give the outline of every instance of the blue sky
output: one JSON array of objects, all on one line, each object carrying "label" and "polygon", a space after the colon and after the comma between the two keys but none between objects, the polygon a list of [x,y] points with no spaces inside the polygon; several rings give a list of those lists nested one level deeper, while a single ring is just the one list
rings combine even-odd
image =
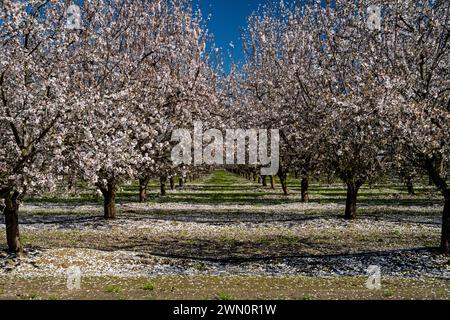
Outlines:
[{"label": "blue sky", "polygon": [[[225,67],[228,72],[230,60],[228,57],[228,51],[230,50],[236,62],[243,59],[243,52],[240,38],[243,30],[246,25],[246,20],[249,15],[261,5],[271,2],[273,0],[193,0],[193,3],[199,4],[204,18],[211,14],[211,18],[208,22],[208,28],[210,32],[214,34],[216,47],[222,47],[225,63]],[[230,48],[230,42],[233,42],[234,48]]]}]

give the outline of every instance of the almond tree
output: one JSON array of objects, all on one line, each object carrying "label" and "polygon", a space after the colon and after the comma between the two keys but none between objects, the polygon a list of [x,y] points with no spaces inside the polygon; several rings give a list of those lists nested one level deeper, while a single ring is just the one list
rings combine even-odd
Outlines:
[{"label": "almond tree", "polygon": [[69,96],[69,74],[67,49],[70,45],[70,40],[64,32],[64,9],[61,4],[47,1],[30,0],[25,2],[13,1],[3,1],[0,5],[0,155],[0,195],[5,204],[4,211],[8,249],[19,254],[23,249],[19,236],[18,214],[20,203],[26,193],[36,193],[51,189],[55,186],[57,164],[62,160],[62,143],[65,131],[64,123],[73,104]]},{"label": "almond tree", "polygon": [[285,21],[288,10],[276,4],[263,7],[248,19],[248,26],[244,36],[244,45],[246,57],[241,83],[246,97],[245,104],[240,107],[246,110],[239,113],[241,124],[251,127],[280,129],[282,138],[284,143],[280,146],[280,165],[278,174],[284,195],[288,194],[286,179],[292,162],[292,158],[299,155],[293,153],[286,141],[286,135],[287,129],[284,121],[289,111],[286,107],[289,103],[290,95],[286,95],[285,87],[286,81],[286,70],[285,49],[283,45],[283,38],[286,27]]},{"label": "almond tree", "polygon": [[[136,172],[140,182],[140,201],[145,199],[146,186],[151,176],[157,176],[160,180],[161,194],[165,195],[165,182],[169,178],[173,181],[174,174],[186,172],[186,166],[177,166],[172,163],[171,156],[172,145],[171,140],[173,130],[179,128],[189,128],[193,126],[193,121],[197,119],[207,121],[210,110],[214,109],[218,102],[216,91],[217,73],[213,64],[215,57],[214,48],[211,44],[207,45],[211,38],[206,31],[200,12],[193,12],[192,6],[187,0],[155,1],[157,10],[152,18],[157,20],[151,24],[152,27],[142,31],[146,46],[142,49],[149,55],[141,66],[140,72],[145,80],[139,90],[140,102],[136,117],[145,130],[137,132],[134,137],[142,157],[138,161]],[[149,160],[145,155],[151,155]]]},{"label": "almond tree", "polygon": [[323,88],[316,87],[324,106],[322,110],[325,114],[321,135],[321,144],[322,163],[335,173],[347,186],[345,217],[349,219],[355,218],[357,193],[363,184],[377,178],[384,166],[388,149],[392,136],[390,128],[386,120],[392,100],[389,84],[383,72],[386,64],[381,55],[380,35],[376,30],[372,31],[367,24],[367,8],[371,2],[365,1],[355,3],[344,1],[336,1],[335,6],[322,8],[317,4],[314,10],[305,11],[309,21],[317,21],[311,31],[314,43],[313,47],[318,59],[317,67],[325,82]]},{"label": "almond tree", "polygon": [[84,2],[82,9],[83,15],[83,30],[67,31],[76,37],[75,51],[76,59],[71,77],[77,101],[77,112],[72,116],[71,137],[75,144],[71,146],[73,160],[72,165],[81,177],[99,189],[104,197],[104,218],[113,219],[116,215],[115,199],[118,185],[123,181],[134,177],[134,168],[140,155],[137,151],[136,141],[132,138],[136,132],[153,133],[140,126],[135,111],[140,101],[136,98],[144,80],[140,71],[140,66],[148,53],[141,49],[145,41],[145,33],[141,30],[152,24],[152,16],[147,2],[138,3],[131,1],[106,1]]},{"label": "almond tree", "polygon": [[414,164],[418,169],[426,171],[435,185],[444,196],[444,205],[442,223],[441,250],[445,253],[450,253],[450,188],[448,180],[450,173],[450,76],[449,72],[450,66],[450,3],[446,1],[411,1],[407,1],[387,3],[382,6],[386,13],[383,21],[384,27],[385,41],[382,45],[385,49],[384,56],[389,65],[386,69],[392,84],[392,90],[396,95],[395,104],[391,111],[391,124],[395,131],[399,149],[397,156],[400,163]]},{"label": "almond tree", "polygon": [[[347,186],[347,195],[345,216],[350,219],[355,217],[357,192],[361,186],[378,175],[386,152],[385,146],[390,136],[388,123],[384,121],[389,93],[385,79],[379,70],[383,70],[378,36],[368,29],[366,14],[368,2],[354,3],[336,1],[335,6],[324,7],[318,2],[306,5],[302,8],[287,9],[281,2],[279,7],[272,8],[262,15],[257,15],[250,21],[248,47],[250,48],[247,83],[254,100],[255,110],[272,124],[280,127],[284,144],[282,157],[285,164],[280,170],[282,186],[286,170],[299,170],[306,179],[309,171],[315,171],[321,167],[336,173]],[[302,197],[306,200],[307,180],[303,179]]]},{"label": "almond tree", "polygon": [[300,174],[301,200],[305,203],[309,198],[308,193],[309,177],[319,172],[323,155],[320,148],[320,138],[323,132],[323,120],[325,116],[324,110],[323,89],[326,84],[326,80],[323,76],[320,64],[319,55],[316,50],[318,44],[317,39],[313,37],[317,29],[319,22],[316,15],[312,14],[314,9],[319,7],[307,6],[292,8],[284,20],[285,28],[281,41],[283,46],[282,72],[283,76],[283,83],[280,95],[284,100],[282,111],[282,136],[288,152],[292,155],[289,162],[291,170]]}]

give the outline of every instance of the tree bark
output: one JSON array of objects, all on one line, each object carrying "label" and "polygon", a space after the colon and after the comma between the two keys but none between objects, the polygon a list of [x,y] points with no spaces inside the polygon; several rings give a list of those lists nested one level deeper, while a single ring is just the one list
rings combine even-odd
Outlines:
[{"label": "tree bark", "polygon": [[172,177],[169,178],[170,188],[172,190],[174,190],[175,186],[174,178]]},{"label": "tree bark", "polygon": [[431,159],[427,158],[425,162],[425,168],[427,169],[430,179],[439,189],[442,193],[444,197],[444,206],[442,218],[441,246],[440,247],[441,252],[445,254],[450,254],[450,189],[444,177],[440,175],[441,172],[440,167],[436,167],[436,162]]},{"label": "tree bark", "polygon": [[139,180],[139,202],[142,203],[146,201],[147,199],[147,188],[149,180],[148,178],[142,178],[140,179]]},{"label": "tree bark", "polygon": [[20,240],[20,236],[18,218],[18,213],[19,207],[18,198],[19,194],[17,192],[6,194],[5,201],[5,207],[4,211],[5,219],[6,230],[8,250],[13,253],[19,254],[23,253],[23,248]]},{"label": "tree bark", "polygon": [[107,188],[105,189],[101,189],[104,199],[104,218],[107,219],[115,219],[116,217],[116,207],[115,203],[116,195],[116,183],[114,182],[108,182]]},{"label": "tree bark", "polygon": [[445,199],[442,219],[442,223],[441,244],[441,252],[446,254],[450,254],[450,189],[447,189],[445,195]]},{"label": "tree bark", "polygon": [[329,174],[327,176],[327,184],[330,185],[332,184],[332,176],[333,175]]},{"label": "tree bark", "polygon": [[271,175],[270,177],[271,189],[275,189],[275,181],[274,176]]},{"label": "tree bark", "polygon": [[309,201],[309,197],[308,190],[309,184],[308,177],[304,176],[301,180],[301,201],[303,202],[307,202]]},{"label": "tree bark", "polygon": [[68,181],[68,192],[72,192],[74,188],[75,180],[73,177],[69,176]]},{"label": "tree bark", "polygon": [[288,195],[287,180],[287,176],[285,172],[280,168],[278,174],[278,176],[280,180],[281,187],[284,195]]},{"label": "tree bark", "polygon": [[407,190],[409,195],[415,195],[415,193],[413,183],[412,176],[410,175],[409,174],[406,178],[406,182]]},{"label": "tree bark", "polygon": [[268,176],[264,175],[262,177],[262,186],[265,187],[267,186],[267,177]]},{"label": "tree bark", "polygon": [[166,194],[166,182],[167,178],[165,176],[161,176],[160,179],[160,192],[161,196],[165,196]]},{"label": "tree bark", "polygon": [[182,188],[184,184],[184,182],[183,178],[179,178],[179,187]]},{"label": "tree bark", "polygon": [[287,185],[286,177],[282,177],[284,178],[280,178],[281,182],[281,184],[282,190],[284,195],[288,195],[289,194],[288,190]]},{"label": "tree bark", "polygon": [[356,217],[356,204],[357,196],[359,188],[358,186],[352,183],[347,183],[347,195],[346,199],[345,216],[346,219],[355,219]]}]

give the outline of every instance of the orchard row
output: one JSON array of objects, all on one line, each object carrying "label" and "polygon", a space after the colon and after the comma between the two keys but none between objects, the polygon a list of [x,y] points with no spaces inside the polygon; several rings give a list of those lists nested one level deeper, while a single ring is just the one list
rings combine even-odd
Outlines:
[{"label": "orchard row", "polygon": [[[340,178],[347,185],[346,218],[355,219],[358,190],[363,184],[374,180],[386,171],[396,171],[410,180],[416,174],[428,174],[445,199],[441,249],[450,253],[450,189],[448,184],[450,153],[449,1],[358,1],[312,2],[306,5],[286,5],[282,2],[262,7],[250,17],[242,39],[246,59],[232,64],[230,72],[224,72],[222,53],[205,27],[206,22],[187,0],[106,1],[83,1],[79,28],[67,28],[66,3],[40,0],[16,1],[1,1],[0,20],[0,195],[3,200],[8,247],[12,252],[21,252],[18,217],[20,202],[26,194],[38,194],[56,187],[62,181],[84,181],[97,188],[104,197],[104,218],[115,218],[115,194],[119,184],[131,179],[140,180],[142,201],[149,178],[158,177],[163,182],[171,177],[191,175],[209,168],[205,166],[176,165],[171,161],[172,133],[177,129],[192,128],[195,121],[201,121],[208,127],[225,131],[230,128],[278,129],[280,133],[280,163],[278,175],[286,193],[286,175],[290,172],[300,173],[302,179],[303,201],[307,198],[308,177],[325,174]],[[380,28],[369,28],[367,8],[373,4],[381,7]],[[261,168],[238,166],[229,169],[247,174]]]}]

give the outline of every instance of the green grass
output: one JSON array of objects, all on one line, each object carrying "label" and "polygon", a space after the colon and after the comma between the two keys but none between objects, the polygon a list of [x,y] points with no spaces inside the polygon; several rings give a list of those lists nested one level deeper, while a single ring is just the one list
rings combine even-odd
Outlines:
[{"label": "green grass", "polygon": [[152,282],[148,282],[143,285],[143,289],[147,291],[153,291],[155,288],[154,284]]},{"label": "green grass", "polygon": [[28,296],[28,299],[31,300],[39,300],[40,298],[39,294],[34,292],[32,294],[31,292]]},{"label": "green grass", "polygon": [[393,290],[387,289],[388,290],[384,290],[383,293],[383,297],[388,298],[392,297],[395,294]]},{"label": "green grass", "polygon": [[313,296],[309,294],[306,294],[302,296],[301,300],[313,300]]},{"label": "green grass", "polygon": [[122,291],[122,288],[116,285],[112,285],[108,286],[105,290],[105,292],[110,293],[118,293]]},{"label": "green grass", "polygon": [[222,300],[226,301],[229,300],[233,300],[233,299],[231,295],[224,292],[219,292],[217,295],[218,300]]},{"label": "green grass", "polygon": [[[189,183],[181,190],[172,191],[168,188],[168,195],[163,197],[158,196],[159,188],[157,178],[150,181],[148,189],[148,202],[153,203],[227,204],[249,204],[257,206],[264,206],[270,204],[284,204],[298,202],[300,197],[300,178],[295,178],[293,174],[288,176],[288,187],[291,195],[287,197],[282,196],[278,177],[275,177],[276,188],[273,190],[268,187],[263,187],[259,184],[223,170],[217,170],[193,183]],[[442,200],[440,195],[434,187],[423,183],[425,179],[418,179],[415,186],[416,196],[407,196],[406,187],[399,180],[385,180],[372,186],[364,185],[358,195],[358,204],[370,205],[393,204],[405,206],[418,205],[428,205],[441,204]],[[330,184],[322,179],[320,180],[310,179],[309,193],[310,197],[310,202],[324,204],[333,203],[344,204],[346,195],[345,185],[337,179]],[[26,202],[39,203],[96,204],[102,204],[102,197],[94,196],[95,192],[82,183],[77,185],[78,194],[68,197],[63,195],[65,187],[61,186],[61,193],[25,198]],[[139,184],[134,180],[131,184],[121,185],[117,195],[117,203],[132,203],[138,201]]]},{"label": "green grass", "polygon": [[[203,300],[208,299],[212,300],[249,299],[255,300],[278,299],[310,300],[315,299],[356,299],[360,300],[381,299],[389,300],[406,299],[439,299],[446,300],[450,299],[450,293],[448,280],[442,279],[430,279],[426,278],[418,280],[410,279],[382,278],[382,290],[370,290],[365,287],[366,277],[309,278],[293,276],[285,277],[263,277],[241,276],[226,277],[214,276],[158,276],[150,280],[158,290],[152,290],[151,299],[173,300],[184,299]],[[0,287],[3,291],[0,295],[0,299],[40,299],[45,300],[56,299],[149,299],[148,291],[142,289],[142,284],[149,280],[141,278],[87,277],[83,278],[83,290],[70,291],[65,288],[65,279],[45,277],[35,278],[22,278],[0,277]],[[121,282],[121,293],[105,291],[104,282]]]}]

